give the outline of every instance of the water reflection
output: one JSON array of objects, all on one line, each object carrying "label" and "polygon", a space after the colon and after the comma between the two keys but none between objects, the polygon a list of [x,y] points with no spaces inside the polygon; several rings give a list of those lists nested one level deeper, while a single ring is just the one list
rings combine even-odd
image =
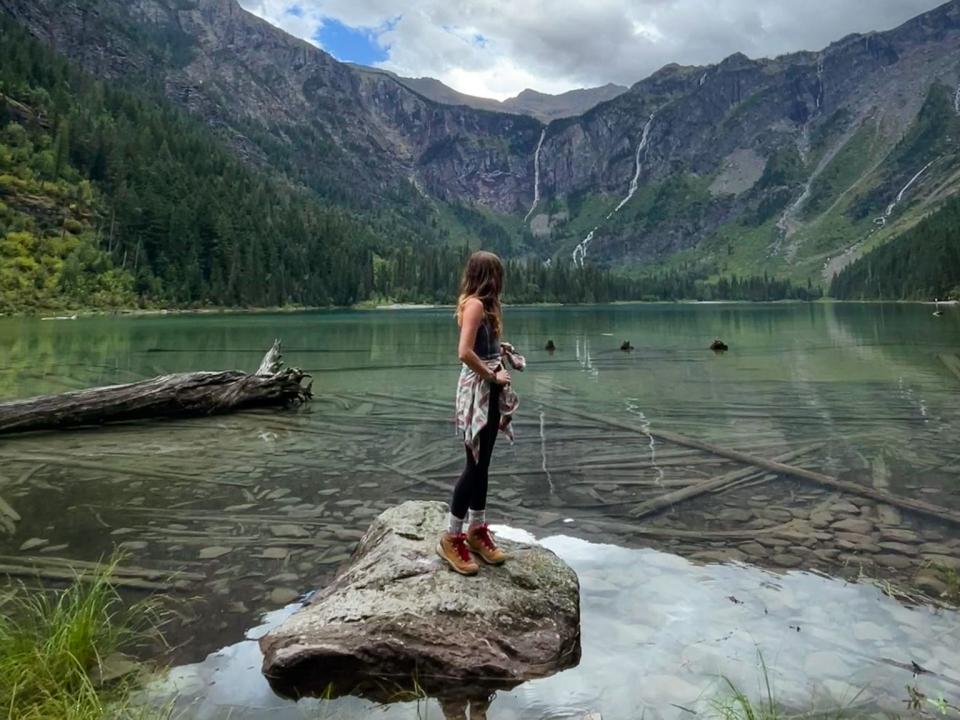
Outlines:
[{"label": "water reflection", "polygon": [[[596,712],[606,720],[685,717],[706,711],[728,691],[724,677],[749,694],[761,696],[760,652],[778,700],[791,709],[828,712],[854,703],[859,712],[901,713],[908,684],[931,697],[954,695],[960,685],[959,618],[955,612],[905,607],[870,586],[850,584],[803,572],[773,574],[743,565],[697,565],[672,554],[593,543],[566,536],[552,536],[541,541],[574,568],[581,579],[583,655],[579,667],[493,695],[489,718],[582,718]],[[259,654],[253,638],[220,651],[198,665],[180,667],[152,690],[158,699],[180,692],[179,704],[198,720],[243,720],[267,713],[279,720],[308,717],[461,718],[467,702],[484,713],[486,697],[473,696],[379,704],[359,699],[285,701],[275,697],[259,673]],[[256,639],[291,609],[270,615],[265,625],[248,635]],[[530,540],[529,536],[498,527],[500,534]],[[913,662],[928,671],[914,678]]]},{"label": "water reflection", "polygon": [[[943,593],[950,569],[960,571],[958,527],[777,475],[747,476],[726,492],[706,494],[639,521],[632,513],[646,501],[740,469],[728,461],[649,439],[654,430],[668,430],[766,457],[802,451],[793,464],[955,510],[960,508],[959,381],[950,364],[960,348],[960,311],[950,308],[934,320],[925,306],[819,305],[641,306],[509,310],[507,333],[531,363],[515,380],[522,399],[515,446],[500,446],[491,477],[491,516],[543,535],[574,535],[603,560],[603,570],[580,563],[596,644],[585,650],[586,668],[496,695],[490,717],[560,717],[607,706],[612,717],[638,717],[644,707],[695,701],[714,675],[735,665],[755,688],[756,650],[749,641],[705,665],[703,653],[716,639],[689,614],[715,619],[721,610],[743,614],[735,627],[755,632],[769,662],[799,650],[832,654],[833,644],[806,646],[808,626],[823,628],[838,643],[863,622],[861,637],[883,634],[886,658],[904,664],[929,660],[923,647],[950,649],[952,629],[926,610],[895,611],[870,588],[763,574],[759,568],[797,568],[850,579],[877,577],[910,595]],[[202,578],[183,599],[183,623],[169,629],[178,662],[189,662],[233,641],[262,614],[325,582],[378,512],[401,499],[444,499],[463,459],[451,429],[451,392],[456,378],[455,325],[445,310],[413,312],[329,312],[294,315],[81,319],[67,324],[0,318],[0,398],[16,397],[195,369],[253,368],[275,336],[284,339],[288,361],[314,373],[316,400],[297,412],[269,412],[8,438],[0,440],[0,495],[19,516],[0,527],[0,553],[22,566],[95,559],[121,545],[135,566],[162,571],[187,571]],[[208,718],[230,703],[292,711],[258,680],[221,696],[205,684]],[[888,665],[856,637],[839,648],[843,660],[825,684]],[[770,625],[753,600],[772,593],[792,609],[802,631]],[[354,699],[336,705],[355,714],[411,717],[410,705],[381,709]],[[703,572],[678,557],[736,559],[756,567]],[[677,635],[691,648],[650,655],[646,651]],[[260,660],[238,647],[232,664],[257,672]],[[631,662],[673,695],[633,682]],[[791,671],[816,675],[829,658],[817,656]],[[818,613],[819,592],[836,599],[831,618]],[[730,351],[717,357],[706,346],[719,335]],[[702,635],[684,636],[674,621],[681,616]],[[883,674],[894,696],[907,679]],[[638,348],[630,354],[616,349],[625,337]],[[601,419],[591,423],[570,411],[586,411]],[[558,347],[553,354],[541,349],[551,337]],[[667,593],[672,582],[686,594]]]},{"label": "water reflection", "polygon": [[575,350],[577,362],[588,377],[595,379],[599,376],[599,370],[594,367],[590,347],[590,338],[586,336],[578,336],[576,338]]}]

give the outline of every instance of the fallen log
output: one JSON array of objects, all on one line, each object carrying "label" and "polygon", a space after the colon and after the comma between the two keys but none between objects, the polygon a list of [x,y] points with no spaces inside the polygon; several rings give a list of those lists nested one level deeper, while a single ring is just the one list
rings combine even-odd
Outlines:
[{"label": "fallen log", "polygon": [[127,384],[92,388],[60,394],[43,396],[0,404],[0,434],[55,429],[123,421],[222,414],[252,407],[269,406],[286,406],[307,401],[312,397],[310,376],[296,368],[282,368],[280,340],[276,340],[254,374],[235,371],[178,373]]},{"label": "fallen log", "polygon": [[[65,569],[45,568],[23,565],[14,565],[0,564],[0,575],[11,577],[32,578],[43,580],[73,582],[78,581],[90,584],[98,583],[98,576],[94,573]],[[107,579],[111,585],[118,588],[162,592],[170,592],[174,590],[190,590],[190,583],[183,581],[160,582],[131,577],[124,577],[112,575]]]},{"label": "fallen log", "polygon": [[705,442],[673,432],[649,429],[641,430],[630,424],[574,409],[563,409],[567,414],[610,427],[630,430],[645,437],[651,436],[663,441],[697,449],[785,476],[796,478],[870,499],[954,524],[960,525],[960,512],[919,500],[897,495],[853,482],[842,480],[817,472],[760,457],[747,453]]},{"label": "fallen log", "polygon": [[20,564],[41,569],[45,568],[64,569],[72,571],[102,571],[108,567],[111,571],[111,577],[140,579],[160,581],[174,580],[199,582],[206,579],[206,575],[180,570],[156,570],[137,567],[113,566],[109,564],[58,557],[18,556],[0,555],[0,563],[9,564]]},{"label": "fallen log", "polygon": [[[633,519],[638,519],[659,513],[684,501],[692,499],[739,481],[761,474],[753,465],[746,468],[742,468],[711,479],[649,500],[635,507],[629,514]],[[810,451],[809,447],[789,453],[785,453],[773,459],[776,462],[787,462],[803,455]]]}]

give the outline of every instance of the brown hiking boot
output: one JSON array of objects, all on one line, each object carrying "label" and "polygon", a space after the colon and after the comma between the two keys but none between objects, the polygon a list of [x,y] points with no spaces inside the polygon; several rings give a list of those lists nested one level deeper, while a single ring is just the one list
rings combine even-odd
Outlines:
[{"label": "brown hiking boot", "polygon": [[479,567],[472,557],[467,544],[467,536],[463,534],[453,535],[444,532],[440,537],[437,548],[438,553],[451,567],[455,571],[463,575],[474,575],[478,573]]},{"label": "brown hiking boot", "polygon": [[485,524],[469,529],[467,536],[467,542],[471,551],[476,554],[486,563],[492,565],[499,565],[504,563],[508,556],[501,549],[497,547],[489,530],[488,526]]}]

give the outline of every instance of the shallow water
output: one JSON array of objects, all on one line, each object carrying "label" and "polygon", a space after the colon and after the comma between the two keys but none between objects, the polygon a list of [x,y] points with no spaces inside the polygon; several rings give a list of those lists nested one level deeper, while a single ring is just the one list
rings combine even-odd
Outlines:
[{"label": "shallow water", "polygon": [[[710,713],[715,703],[731,697],[728,681],[751,696],[766,697],[765,683],[768,678],[776,698],[787,706],[829,715],[854,706],[859,715],[903,712],[907,683],[915,683],[932,698],[954,694],[960,685],[957,612],[908,609],[869,586],[846,583],[801,571],[779,575],[741,565],[696,565],[679,557],[647,549],[627,549],[556,535],[541,541],[575,569],[581,581],[583,652],[579,666],[555,676],[496,693],[488,709],[490,718],[582,718],[598,712],[605,720],[687,717]],[[293,610],[295,606],[270,614],[264,625],[248,632],[248,639],[225,648],[198,664],[178,668],[150,690],[159,701],[178,695],[181,709],[197,720],[245,720],[267,716],[283,720],[313,717],[454,718],[433,699],[382,706],[359,699],[286,701],[274,695],[259,672],[260,652],[255,640]],[[915,660],[930,673],[915,682],[909,665]],[[498,528],[502,535],[523,540],[525,533]]]},{"label": "shallow water", "polygon": [[[878,577],[912,597],[931,589],[916,579],[933,563],[956,563],[960,553],[958,528],[807,483],[760,474],[723,493],[705,495],[638,522],[628,515],[641,502],[744,466],[653,438],[649,431],[671,431],[771,458],[800,450],[793,464],[960,511],[960,378],[949,368],[960,347],[960,312],[950,307],[939,320],[921,305],[776,305],[658,305],[508,310],[506,336],[527,355],[531,367],[514,381],[522,400],[515,446],[499,446],[491,479],[491,516],[541,536],[562,536],[631,549],[652,549],[705,562],[736,560],[775,571],[795,568],[841,578]],[[129,554],[126,564],[162,571],[182,571],[182,621],[170,630],[175,662],[193,662],[239,639],[262,615],[317,587],[344,560],[374,515],[391,504],[410,498],[445,499],[463,455],[450,428],[456,330],[447,310],[300,313],[296,314],[98,318],[58,322],[0,318],[0,400],[197,369],[255,368],[274,337],[283,338],[287,362],[314,374],[316,399],[305,408],[10,437],[0,440],[0,494],[21,518],[0,523],[0,554],[27,568],[65,560],[94,560],[120,545]],[[675,655],[637,644],[633,663],[678,678]],[[775,629],[758,622],[756,641],[771,666],[783,646]],[[518,688],[510,698],[593,672],[589,663],[560,677]],[[551,705],[543,694],[523,717],[565,717],[566,705]],[[644,607],[643,593],[635,589],[608,590],[617,602]],[[740,576],[732,570],[711,566],[730,595]],[[584,646],[588,649],[593,603],[585,589]],[[935,637],[938,626],[923,613],[918,637]],[[731,349],[719,356],[705,348],[716,335]],[[698,571],[678,557],[677,583]],[[803,594],[814,602],[819,589],[804,585]],[[895,657],[907,664],[921,656],[911,652]],[[541,349],[549,338],[558,346],[552,355]],[[619,351],[622,340],[631,340],[634,352]],[[851,593],[876,593],[864,584]],[[621,628],[635,623],[619,613]],[[721,610],[710,603],[697,614]]]}]

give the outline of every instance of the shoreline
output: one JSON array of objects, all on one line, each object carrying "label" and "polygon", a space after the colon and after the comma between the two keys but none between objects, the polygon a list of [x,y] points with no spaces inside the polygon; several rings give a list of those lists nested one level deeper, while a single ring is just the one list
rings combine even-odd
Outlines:
[{"label": "shoreline", "polygon": [[[53,310],[29,312],[0,313],[0,318],[17,318],[64,321],[95,317],[159,317],[172,316],[292,314],[346,310],[363,311],[409,311],[446,309],[453,308],[454,304],[408,303],[395,303],[375,304],[362,303],[349,306],[289,306],[265,307],[151,308],[89,309]],[[880,304],[913,305],[956,307],[960,306],[960,300],[839,300],[827,298],[812,301],[794,300],[752,301],[746,300],[661,300],[651,301],[635,300],[600,303],[520,303],[510,306],[517,308],[543,308],[642,305],[761,305],[816,304],[873,305]]]}]

